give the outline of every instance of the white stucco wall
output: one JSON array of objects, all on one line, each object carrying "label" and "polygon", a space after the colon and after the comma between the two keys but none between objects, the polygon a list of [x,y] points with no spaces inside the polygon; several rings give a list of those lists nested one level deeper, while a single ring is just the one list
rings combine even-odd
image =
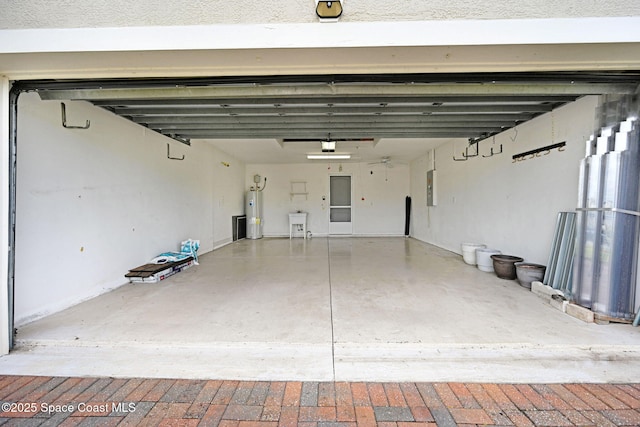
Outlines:
[{"label": "white stucco wall", "polygon": [[[275,164],[247,165],[245,189],[253,185],[253,176],[257,174],[267,178],[267,186],[264,192],[264,218],[263,231],[265,236],[289,236],[288,213],[299,210],[309,212],[307,228],[316,236],[328,235],[329,175],[350,175],[352,179],[352,211],[353,235],[365,236],[404,235],[404,199],[409,193],[409,166],[400,164],[388,169],[380,165],[370,165],[362,163],[343,163],[340,172],[340,163],[322,163],[314,164]],[[291,198],[291,181],[306,181],[307,197],[297,195]]]},{"label": "white stucco wall", "polygon": [[[177,0],[161,3],[150,0],[129,1],[119,0],[104,1],[100,0],[25,0],[18,2],[11,0],[0,0],[0,28],[61,28],[98,27],[200,25],[250,23],[300,23],[317,22],[314,0],[293,0],[285,2],[268,2],[252,0],[225,1],[221,0],[207,1]],[[640,4],[633,0],[612,0],[605,2],[574,0],[536,0],[524,2],[515,2],[508,0],[495,0],[488,2],[473,0],[436,0],[427,2],[420,0],[409,0],[384,3],[372,0],[344,0],[342,22],[362,22],[428,20],[532,18],[559,17],[629,16],[640,15]]]},{"label": "white stucco wall", "polygon": [[232,216],[244,214],[244,194],[245,164],[235,158],[212,147],[214,154],[212,164],[204,166],[212,170],[213,178],[211,198],[213,215],[213,245],[214,249],[232,242],[233,232]]},{"label": "white stucco wall", "polygon": [[[163,137],[87,103],[67,102],[68,124],[79,125],[89,118],[92,126],[87,130],[63,129],[60,118],[60,102],[40,101],[36,94],[23,94],[19,100],[18,169],[15,317],[17,324],[58,310],[126,283],[124,275],[129,269],[145,263],[159,253],[178,249],[182,240],[192,238],[201,240],[201,254],[212,250],[214,246],[231,240],[231,214],[242,209],[242,191],[244,166],[205,143],[195,141],[190,148]],[[171,156],[186,156],[184,161],[167,160],[166,142],[171,144]],[[216,168],[220,161],[234,162],[235,168]],[[225,197],[225,207],[214,206],[214,200]],[[229,219],[214,223],[218,215]]]},{"label": "white stucco wall", "polygon": [[640,12],[636,16],[579,18],[431,20],[374,22],[306,23],[265,23],[261,24],[160,26],[9,29],[0,29],[0,71],[12,80],[69,78],[225,76],[374,73],[427,73],[592,70],[640,69]]},{"label": "white stucco wall", "polygon": [[[430,153],[411,163],[411,191],[413,202],[412,236],[460,254],[462,242],[482,243],[505,253],[524,257],[527,261],[546,264],[551,246],[557,213],[561,211],[573,211],[577,205],[577,197],[579,162],[584,156],[584,143],[592,132],[597,97],[587,97],[517,127],[517,134],[513,129],[495,137],[495,146],[491,138],[480,143],[480,154],[488,155],[492,144],[497,151],[502,143],[503,153],[489,158],[477,157],[461,162],[453,162],[453,154],[460,158],[467,141],[450,142],[435,149],[435,163],[437,174],[438,206],[426,207],[426,171],[432,168],[432,157]],[[513,164],[512,155],[563,141],[567,143],[565,152],[554,150],[549,154]]]}]

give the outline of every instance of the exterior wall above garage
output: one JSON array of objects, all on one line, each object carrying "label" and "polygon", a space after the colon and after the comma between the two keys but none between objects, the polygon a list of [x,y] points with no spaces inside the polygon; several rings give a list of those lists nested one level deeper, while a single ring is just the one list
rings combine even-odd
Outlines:
[{"label": "exterior wall above garage", "polygon": [[329,25],[321,23],[144,27],[0,30],[0,73],[12,80],[124,77],[151,77],[303,75],[318,74],[519,72],[595,70],[640,70],[640,14],[636,17],[570,19],[566,18],[502,20],[384,22],[348,22]]},{"label": "exterior wall above garage", "polygon": [[[69,1],[25,0],[21,1],[1,0],[0,28],[53,28],[155,26],[280,23],[308,23],[317,21],[314,0],[295,0],[271,3],[257,0],[211,1],[176,0],[159,5],[157,1],[141,0],[133,2],[122,0],[113,0],[106,2],[99,0]],[[343,0],[344,11],[340,22],[369,22],[429,20],[490,19],[513,19],[558,17],[631,16],[640,15],[640,4],[633,0],[612,0],[604,2],[573,0],[540,0],[521,2],[506,0],[479,1],[475,0],[438,0],[426,2],[422,0],[408,0],[384,3],[372,0]]]}]

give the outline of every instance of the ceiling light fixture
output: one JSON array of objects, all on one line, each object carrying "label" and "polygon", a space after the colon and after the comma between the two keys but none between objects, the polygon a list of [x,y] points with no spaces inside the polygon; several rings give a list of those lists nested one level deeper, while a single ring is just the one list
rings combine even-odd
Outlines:
[{"label": "ceiling light fixture", "polygon": [[306,159],[315,160],[322,160],[337,159],[342,160],[351,158],[351,154],[308,154]]},{"label": "ceiling light fixture", "polygon": [[336,143],[335,141],[326,140],[321,142],[321,151],[324,152],[333,152],[335,151]]},{"label": "ceiling light fixture", "polygon": [[328,1],[324,0],[316,0],[316,13],[321,21],[337,21],[341,15],[343,10],[341,0]]}]

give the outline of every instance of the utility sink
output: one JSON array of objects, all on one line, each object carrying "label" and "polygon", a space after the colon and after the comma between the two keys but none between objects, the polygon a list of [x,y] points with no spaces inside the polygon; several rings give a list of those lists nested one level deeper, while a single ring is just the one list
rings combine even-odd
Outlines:
[{"label": "utility sink", "polygon": [[289,214],[289,222],[290,240],[293,236],[294,226],[302,225],[303,234],[303,238],[306,239],[307,232],[306,228],[307,218],[307,212],[294,212]]}]

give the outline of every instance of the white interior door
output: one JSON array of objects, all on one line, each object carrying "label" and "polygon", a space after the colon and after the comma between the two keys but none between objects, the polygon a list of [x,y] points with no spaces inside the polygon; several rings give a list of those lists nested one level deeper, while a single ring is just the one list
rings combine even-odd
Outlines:
[{"label": "white interior door", "polygon": [[352,234],[352,197],[351,176],[342,175],[340,176],[330,176],[330,193],[329,216],[329,235],[348,235]]}]

